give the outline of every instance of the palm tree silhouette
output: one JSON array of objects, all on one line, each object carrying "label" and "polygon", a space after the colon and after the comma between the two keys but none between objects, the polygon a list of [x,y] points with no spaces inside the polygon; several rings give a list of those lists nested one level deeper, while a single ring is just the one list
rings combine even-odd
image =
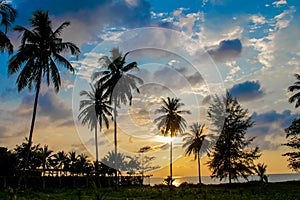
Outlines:
[{"label": "palm tree silhouette", "polygon": [[116,169],[114,170],[121,171],[125,171],[127,170],[126,161],[125,162],[126,156],[122,153],[118,153],[116,156],[114,151],[110,151],[112,152],[108,152],[108,154],[100,161],[103,163],[108,166],[115,166],[114,162],[115,163],[116,162],[115,158],[117,158],[117,163],[119,163],[118,169]]},{"label": "palm tree silhouette", "polygon": [[41,153],[42,167],[43,175],[45,175],[45,171],[47,167],[48,169],[50,166],[49,157],[50,159],[50,157],[53,152],[52,150],[49,150],[48,145],[44,145],[43,149],[42,147],[41,149]]},{"label": "palm tree silhouette", "polygon": [[76,170],[78,174],[83,174],[87,173],[86,174],[90,172],[91,165],[90,164],[88,160],[88,156],[84,154],[79,154],[77,158],[78,159],[77,161]]},{"label": "palm tree silhouette", "polygon": [[186,120],[180,115],[185,114],[190,114],[190,111],[186,110],[178,110],[185,104],[181,103],[180,104],[180,99],[167,97],[167,100],[163,99],[162,100],[163,105],[158,109],[155,112],[155,114],[163,114],[155,119],[153,123],[156,123],[158,127],[161,131],[161,134],[166,137],[171,137],[170,144],[170,185],[172,185],[172,138],[176,136],[178,132],[183,133],[186,127]]},{"label": "palm tree silhouette", "polygon": [[[74,73],[74,69],[69,61],[60,54],[69,51],[73,55],[78,56],[80,52],[79,48],[74,44],[70,42],[63,42],[60,36],[64,28],[71,24],[68,22],[63,22],[56,30],[52,31],[52,24],[47,11],[45,12],[38,10],[33,13],[32,17],[30,20],[30,24],[33,29],[31,30],[21,26],[17,26],[13,29],[22,33],[21,45],[20,46],[17,53],[9,60],[8,68],[8,72],[10,75],[18,72],[22,67],[22,70],[19,75],[16,82],[18,87],[18,91],[20,91],[27,87],[31,90],[33,84],[35,88],[35,96],[33,108],[32,119],[30,128],[28,148],[29,149],[32,143],[32,139],[37,109],[39,93],[43,78],[45,77],[48,87],[52,81],[56,93],[59,91],[61,84],[59,69],[57,65],[61,65],[68,70]],[[30,156],[28,152],[28,160]]]},{"label": "palm tree silhouette", "polygon": [[255,169],[255,171],[259,177],[260,178],[260,182],[268,182],[268,177],[266,175],[266,171],[267,165],[266,165],[263,163],[258,163]]},{"label": "palm tree silhouette", "polygon": [[82,124],[84,125],[88,124],[89,129],[95,131],[95,143],[96,157],[95,168],[97,174],[98,166],[98,140],[97,125],[99,122],[100,130],[101,133],[102,129],[102,123],[104,122],[106,128],[109,128],[109,123],[108,116],[112,116],[111,112],[111,108],[107,99],[107,95],[104,94],[101,85],[97,84],[94,85],[90,84],[91,90],[92,91],[82,91],[80,92],[80,96],[84,96],[88,98],[80,101],[80,105],[79,110],[81,110],[80,114],[78,115],[78,119],[81,120]]},{"label": "palm tree silhouette", "polygon": [[[98,60],[103,63],[103,67],[105,70],[98,72],[93,73],[93,80],[97,80],[98,83],[101,83],[101,87],[105,89],[105,94],[108,94],[111,105],[113,105],[114,132],[114,141],[115,151],[114,155],[116,156],[118,155],[117,150],[117,107],[120,107],[121,104],[127,104],[129,101],[129,105],[131,105],[132,95],[132,91],[135,90],[138,92],[137,84],[143,84],[143,80],[129,73],[134,70],[139,70],[136,62],[132,62],[126,65],[126,58],[129,52],[125,53],[125,55],[122,55],[118,48],[113,48],[111,51],[112,56],[109,59],[106,55]],[[116,186],[118,183],[118,175],[116,172]],[[115,162],[115,169],[117,169],[119,163]],[[115,159],[117,161],[117,156]]]},{"label": "palm tree silhouette", "polygon": [[[68,162],[67,155],[64,151],[60,151],[55,154],[51,156],[51,165],[55,168],[53,169],[65,171],[68,169]],[[60,174],[61,176],[61,173]]]},{"label": "palm tree silhouette", "polygon": [[[300,89],[300,75],[298,74],[294,74],[295,77],[297,81],[292,85],[288,87],[288,91],[292,92],[297,91],[299,91]],[[288,99],[289,103],[294,103],[296,100],[295,108],[298,108],[300,105],[300,92],[298,92],[294,94]]]},{"label": "palm tree silhouette", "polygon": [[195,161],[197,158],[198,170],[199,184],[201,184],[201,165],[200,161],[201,157],[201,153],[208,152],[209,144],[209,143],[206,139],[207,136],[204,131],[205,127],[205,124],[201,125],[200,123],[196,122],[190,126],[190,133],[184,133],[183,136],[184,137],[183,140],[185,143],[183,144],[183,148],[186,148],[186,150],[185,154],[189,156],[194,153],[194,157]]},{"label": "palm tree silhouette", "polygon": [[1,20],[0,25],[3,25],[5,29],[5,32],[4,32],[0,30],[0,52],[2,52],[3,53],[6,49],[10,55],[11,54],[13,53],[13,46],[6,34],[8,30],[8,27],[14,22],[16,15],[16,10],[9,4],[2,0],[0,2],[0,10]]}]

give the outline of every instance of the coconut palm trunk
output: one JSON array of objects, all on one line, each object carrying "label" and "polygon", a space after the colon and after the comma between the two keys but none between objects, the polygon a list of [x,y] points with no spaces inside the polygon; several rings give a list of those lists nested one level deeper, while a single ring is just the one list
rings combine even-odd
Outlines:
[{"label": "coconut palm trunk", "polygon": [[173,180],[173,176],[172,163],[172,138],[171,136],[170,147],[170,184],[172,185]]},{"label": "coconut palm trunk", "polygon": [[97,124],[96,124],[95,128],[94,132],[95,130],[95,149],[96,153],[95,151],[96,155],[95,170],[97,174],[99,173],[97,173],[98,167],[99,154],[98,149],[98,135],[97,128]]},{"label": "coconut palm trunk", "polygon": [[28,141],[27,153],[26,162],[24,168],[24,170],[28,169],[30,157],[30,150],[32,143],[33,133],[35,122],[35,121],[37,110],[38,101],[40,89],[41,79],[41,72],[40,70],[39,77],[40,77],[36,85],[36,90],[34,103],[33,108],[31,124],[30,129]]},{"label": "coconut palm trunk", "polygon": [[118,153],[117,144],[117,119],[116,121],[117,113],[117,105],[115,101],[114,102],[113,118],[114,122],[114,147],[115,155],[114,159],[115,177],[115,183],[116,181],[115,187],[118,187],[119,178],[118,177],[118,165],[117,161],[118,161],[117,157]]},{"label": "coconut palm trunk", "polygon": [[203,183],[201,181],[201,169],[200,156],[200,151],[198,151],[197,160],[198,158],[198,172],[199,184]]}]

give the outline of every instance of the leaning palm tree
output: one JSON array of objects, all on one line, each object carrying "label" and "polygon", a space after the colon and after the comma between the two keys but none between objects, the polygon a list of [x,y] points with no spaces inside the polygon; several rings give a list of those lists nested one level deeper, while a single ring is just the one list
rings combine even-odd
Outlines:
[{"label": "leaning palm tree", "polygon": [[13,29],[23,34],[22,35],[21,44],[17,53],[9,60],[8,69],[9,75],[17,73],[22,68],[16,82],[18,87],[18,91],[20,91],[27,87],[31,90],[34,84],[35,90],[35,96],[32,115],[32,119],[30,128],[28,148],[31,148],[33,132],[37,110],[38,100],[40,90],[43,78],[46,78],[48,87],[52,81],[56,93],[60,90],[61,82],[60,75],[58,65],[59,65],[74,73],[74,69],[69,61],[60,54],[68,51],[73,55],[78,56],[80,52],[79,48],[74,44],[70,42],[64,42],[60,36],[64,28],[71,24],[68,22],[63,22],[56,30],[52,31],[52,24],[47,11],[45,12],[38,10],[33,13],[32,19],[31,17],[30,22],[32,29],[32,31],[22,26],[17,26]]},{"label": "leaning palm tree", "polygon": [[109,104],[109,102],[107,98],[103,92],[103,90],[99,84],[95,84],[95,86],[91,84],[90,83],[91,91],[82,91],[80,92],[80,96],[84,96],[88,98],[84,100],[81,100],[80,103],[79,110],[81,110],[80,114],[78,115],[78,119],[81,120],[82,124],[84,125],[88,124],[89,129],[92,131],[94,130],[95,134],[96,162],[95,165],[96,173],[98,169],[98,148],[97,125],[99,122],[100,130],[101,133],[102,129],[102,123],[104,122],[105,125],[108,130],[109,126],[109,123],[108,116],[112,116],[111,112],[111,108]]},{"label": "leaning palm tree", "polygon": [[159,129],[160,129],[163,136],[171,138],[170,143],[170,175],[169,177],[172,185],[172,138],[176,136],[178,132],[183,133],[186,127],[186,121],[182,116],[182,114],[190,114],[190,111],[186,110],[180,110],[180,108],[185,105],[182,103],[180,103],[180,99],[167,97],[167,100],[163,99],[162,100],[163,105],[158,109],[154,112],[157,114],[163,114],[155,119],[154,121],[157,125]]},{"label": "leaning palm tree", "polygon": [[[300,75],[298,74],[296,74],[294,75],[297,81],[292,85],[288,87],[288,91],[290,92],[299,91],[300,89]],[[289,103],[294,103],[296,100],[295,108],[298,108],[300,105],[300,92],[298,92],[294,94],[288,99]]]},{"label": "leaning palm tree", "polygon": [[266,171],[267,165],[266,165],[263,163],[258,163],[255,169],[255,171],[259,177],[260,178],[260,182],[268,182],[268,178],[266,174]]},{"label": "leaning palm tree", "polygon": [[208,142],[204,142],[206,141],[205,139],[207,136],[204,131],[205,127],[204,123],[203,125],[202,125],[197,122],[194,122],[190,127],[190,133],[184,133],[183,136],[183,140],[185,143],[183,144],[183,148],[186,148],[185,154],[189,156],[194,153],[194,157],[195,161],[197,159],[198,166],[198,170],[199,184],[201,184],[201,165],[200,161],[201,157],[201,153],[209,151],[208,150]]},{"label": "leaning palm tree", "polygon": [[[129,105],[131,105],[132,95],[132,91],[135,90],[138,92],[137,84],[142,84],[143,80],[138,77],[128,73],[134,70],[139,70],[136,62],[132,62],[126,65],[126,58],[129,52],[124,55],[120,52],[118,48],[113,48],[111,51],[112,55],[110,59],[106,56],[102,57],[99,61],[103,63],[102,69],[105,69],[97,73],[96,71],[93,75],[93,80],[97,80],[97,82],[102,84],[102,89],[104,87],[105,93],[109,95],[109,100],[111,105],[113,105],[114,132],[114,141],[115,151],[114,155],[116,156],[118,155],[117,150],[117,107],[120,107],[121,104],[127,104],[129,101]],[[115,169],[118,169],[118,164],[119,163],[115,162]],[[116,185],[119,179],[117,178],[118,174],[116,172]]]},{"label": "leaning palm tree", "polygon": [[10,40],[7,36],[8,27],[14,22],[16,15],[16,10],[9,4],[2,0],[0,0],[0,10],[1,20],[0,24],[2,27],[3,25],[5,30],[4,32],[0,30],[0,52],[3,53],[6,49],[10,55],[11,54],[13,53],[13,46]]}]

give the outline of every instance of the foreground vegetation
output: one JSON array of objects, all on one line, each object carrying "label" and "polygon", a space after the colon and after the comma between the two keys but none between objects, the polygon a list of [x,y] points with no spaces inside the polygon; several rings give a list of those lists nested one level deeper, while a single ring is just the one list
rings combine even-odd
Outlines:
[{"label": "foreground vegetation", "polygon": [[29,199],[33,200],[38,199],[55,199],[59,200],[63,199],[67,200],[82,199],[80,200],[101,199],[182,199],[180,200],[187,199],[187,200],[194,199],[238,199],[249,199],[262,200],[266,199],[279,200],[283,199],[290,200],[300,199],[300,193],[299,189],[300,183],[299,181],[292,181],[290,182],[274,183],[262,184],[257,182],[253,182],[237,184],[232,184],[230,187],[228,184],[214,185],[203,185],[203,186],[183,184],[177,188],[172,188],[165,186],[156,186],[152,187],[148,186],[138,187],[121,187],[117,190],[109,188],[103,189],[90,188],[90,189],[83,188],[71,189],[49,189],[42,191],[36,191],[31,189],[12,191],[12,189],[0,190],[0,199],[12,199],[13,193],[16,195],[16,199],[21,200]]}]

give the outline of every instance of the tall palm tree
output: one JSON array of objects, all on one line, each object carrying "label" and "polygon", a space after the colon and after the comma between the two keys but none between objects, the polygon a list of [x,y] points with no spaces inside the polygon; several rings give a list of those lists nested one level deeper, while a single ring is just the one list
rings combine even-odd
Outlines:
[{"label": "tall palm tree", "polygon": [[181,116],[184,114],[190,114],[190,111],[186,110],[180,110],[180,108],[185,105],[184,104],[180,102],[180,99],[167,97],[166,101],[163,97],[162,101],[163,105],[160,108],[155,111],[156,114],[163,114],[155,119],[153,123],[156,123],[158,127],[161,131],[161,134],[166,137],[170,137],[171,138],[170,143],[170,174],[171,186],[172,184],[172,138],[176,136],[178,132],[183,133],[186,127],[186,120]]},{"label": "tall palm tree", "polygon": [[[294,74],[295,77],[297,81],[292,85],[288,87],[288,91],[292,92],[297,91],[299,91],[300,89],[300,75],[298,74]],[[294,103],[296,100],[295,108],[298,108],[300,105],[300,92],[298,92],[294,94],[288,99],[289,103]]]},{"label": "tall palm tree", "polygon": [[186,148],[185,154],[189,156],[194,153],[194,157],[195,161],[197,159],[198,166],[198,170],[199,184],[201,184],[201,165],[200,161],[201,157],[201,153],[206,152],[207,152],[208,148],[208,145],[205,139],[207,136],[204,131],[205,127],[205,124],[202,125],[197,122],[194,122],[190,127],[190,133],[184,133],[183,136],[184,137],[183,140],[185,143],[183,144],[183,148]]},{"label": "tall palm tree", "polygon": [[105,125],[108,130],[109,126],[109,123],[108,116],[112,116],[111,112],[111,108],[109,104],[109,102],[107,98],[103,92],[101,85],[97,84],[94,85],[90,84],[91,90],[92,91],[82,91],[80,92],[80,96],[84,96],[88,98],[80,101],[80,105],[79,110],[81,110],[80,114],[78,115],[78,119],[81,120],[82,124],[84,125],[88,124],[89,129],[95,131],[95,139],[96,159],[95,168],[97,173],[98,167],[98,145],[97,126],[98,122],[100,127],[100,133],[102,130],[102,123],[104,122]]},{"label": "tall palm tree", "polygon": [[[103,88],[105,89],[105,93],[109,95],[109,100],[113,108],[114,130],[114,136],[115,156],[118,155],[117,150],[117,107],[120,107],[121,104],[127,104],[129,101],[129,105],[131,105],[132,95],[132,91],[135,90],[138,92],[137,84],[143,84],[143,80],[129,73],[134,70],[139,70],[136,62],[132,62],[126,65],[126,58],[129,52],[124,55],[120,52],[118,48],[114,48],[110,51],[112,55],[110,59],[106,56],[102,57],[99,61],[103,62],[103,66],[104,70],[97,72],[93,74],[93,79],[98,81],[98,83],[101,83]],[[118,169],[118,164],[119,163],[115,162],[115,168]],[[116,172],[116,185],[118,180]],[[117,162],[117,157],[115,158]]]},{"label": "tall palm tree", "polygon": [[49,87],[51,81],[52,82],[56,93],[60,90],[61,82],[58,65],[62,66],[68,70],[74,73],[74,69],[69,61],[60,54],[68,51],[73,55],[78,56],[81,50],[74,44],[70,42],[64,42],[60,36],[64,28],[71,24],[68,22],[63,22],[56,30],[52,31],[52,24],[47,11],[45,12],[38,10],[34,12],[30,22],[31,30],[21,26],[17,26],[13,29],[23,34],[22,35],[21,44],[17,53],[9,60],[8,69],[9,75],[17,73],[22,67],[22,70],[19,75],[16,82],[18,87],[18,91],[20,91],[27,87],[31,90],[33,84],[35,88],[35,96],[32,115],[32,119],[30,128],[28,148],[31,146],[37,108],[40,89],[44,76]]},{"label": "tall palm tree", "polygon": [[0,0],[0,10],[1,20],[0,25],[3,26],[4,26],[5,30],[4,32],[0,30],[0,52],[2,52],[3,53],[6,49],[10,55],[11,54],[13,53],[13,46],[6,34],[8,30],[8,27],[14,22],[16,15],[16,10],[9,4],[2,0]]}]

